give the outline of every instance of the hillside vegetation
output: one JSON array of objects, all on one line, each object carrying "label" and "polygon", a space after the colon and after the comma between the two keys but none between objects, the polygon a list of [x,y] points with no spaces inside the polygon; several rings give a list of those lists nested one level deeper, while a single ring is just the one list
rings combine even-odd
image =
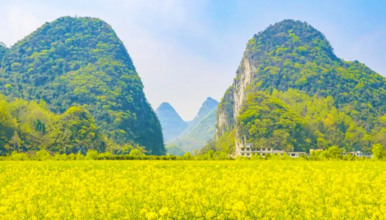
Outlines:
[{"label": "hillside vegetation", "polygon": [[311,148],[326,148],[334,145],[347,150],[360,150],[369,151],[373,143],[381,143],[386,147],[386,115],[386,79],[359,62],[349,62],[339,58],[334,53],[332,47],[323,34],[303,21],[285,20],[269,27],[255,36],[247,43],[247,47],[233,84],[225,94],[219,106],[217,132],[216,136],[217,140],[224,139],[232,130],[236,130],[235,142],[240,143],[241,137],[246,137],[247,141],[255,143],[255,146],[271,146],[281,149],[288,149],[307,150]]},{"label": "hillside vegetation", "polygon": [[[145,147],[150,154],[164,154],[164,149],[162,131],[158,119],[146,99],[140,78],[126,49],[113,30],[110,25],[98,19],[85,17],[83,18],[63,17],[52,22],[47,23],[31,34],[8,49],[0,46],[1,67],[0,72],[0,90],[10,101],[19,98],[26,100],[44,100],[49,110],[56,114],[62,114],[72,109],[84,108],[95,120],[95,126],[110,141],[120,145],[127,143],[133,145],[138,144]],[[38,117],[32,120],[38,121]]]}]

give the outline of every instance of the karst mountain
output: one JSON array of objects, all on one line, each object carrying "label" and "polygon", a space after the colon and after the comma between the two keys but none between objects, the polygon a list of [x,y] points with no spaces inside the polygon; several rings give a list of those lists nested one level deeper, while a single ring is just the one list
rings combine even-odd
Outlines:
[{"label": "karst mountain", "polygon": [[128,144],[144,146],[149,154],[165,154],[161,127],[158,118],[147,100],[143,91],[143,85],[125,46],[109,24],[97,18],[83,17],[63,17],[51,22],[46,23],[35,31],[9,48],[4,45],[0,44],[0,92],[7,97],[7,100],[14,100],[18,98],[31,101],[44,101],[48,109],[53,112],[59,114],[63,113],[73,106],[78,106],[89,112],[94,119],[98,130],[108,139],[117,144]]}]

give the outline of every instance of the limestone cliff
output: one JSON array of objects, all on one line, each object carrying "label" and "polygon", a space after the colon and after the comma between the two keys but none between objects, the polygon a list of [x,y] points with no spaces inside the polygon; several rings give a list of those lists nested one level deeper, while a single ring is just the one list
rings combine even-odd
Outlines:
[{"label": "limestone cliff", "polygon": [[227,90],[218,107],[217,120],[215,139],[218,140],[236,128],[236,149],[240,142],[240,136],[244,136],[236,126],[239,115],[247,96],[251,93],[261,91],[270,94],[275,91],[287,91],[291,89],[310,96],[323,97],[333,97],[335,107],[339,110],[346,111],[360,125],[365,124],[368,131],[373,125],[369,121],[386,113],[386,103],[381,101],[386,99],[386,79],[357,61],[351,62],[340,59],[334,54],[332,46],[323,34],[305,22],[289,20],[284,21],[271,25],[265,30],[253,36],[248,43],[233,83]]}]

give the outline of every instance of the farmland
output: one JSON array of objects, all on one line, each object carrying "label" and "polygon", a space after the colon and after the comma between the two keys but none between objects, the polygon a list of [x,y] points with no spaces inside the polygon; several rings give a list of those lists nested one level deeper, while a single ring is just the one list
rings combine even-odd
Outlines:
[{"label": "farmland", "polygon": [[303,161],[299,160],[281,161],[271,161],[266,161],[22,161],[0,161],[0,215],[5,219],[166,219],[321,219],[386,219],[386,167],[383,161]]}]

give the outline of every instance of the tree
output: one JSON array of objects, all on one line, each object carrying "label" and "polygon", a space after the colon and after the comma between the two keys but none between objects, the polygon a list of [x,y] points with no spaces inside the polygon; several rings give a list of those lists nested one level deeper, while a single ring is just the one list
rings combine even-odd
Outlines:
[{"label": "tree", "polygon": [[[61,114],[73,106],[83,106],[95,120],[96,124],[102,133],[119,144],[130,143],[137,143],[145,147],[154,154],[161,155],[165,153],[162,131],[158,118],[146,99],[141,80],[125,47],[109,24],[99,19],[86,17],[82,18],[76,18],[67,16],[45,24],[37,30],[10,48],[0,45],[0,93],[7,95],[9,99],[22,98],[29,100],[39,100],[44,99],[48,104],[48,108],[57,114]],[[75,143],[71,143],[71,147],[77,147]],[[31,139],[37,136],[33,134]],[[31,143],[32,147],[37,143]],[[34,125],[29,127],[35,129]]]},{"label": "tree", "polygon": [[86,159],[91,160],[97,160],[98,158],[98,151],[94,150],[88,150],[87,152]]},{"label": "tree", "polygon": [[87,149],[100,151],[104,153],[106,144],[103,140],[103,138],[94,122],[94,120],[91,116],[88,111],[80,107],[71,107],[62,115],[55,126],[54,131],[51,135],[54,140],[55,140],[53,146],[49,149],[54,150],[60,150],[64,151],[67,147],[69,151],[75,153],[81,150],[87,150]]},{"label": "tree", "polygon": [[381,144],[377,143],[372,146],[372,151],[373,157],[376,161],[377,160],[383,159],[386,153],[383,149],[383,146]]},{"label": "tree", "polygon": [[191,159],[191,155],[190,152],[186,152],[183,156],[183,159],[186,160],[190,160]]},{"label": "tree", "polygon": [[52,158],[50,154],[44,149],[40,149],[42,150],[37,151],[35,155],[35,158],[38,160],[50,160]]},{"label": "tree", "polygon": [[140,150],[136,148],[136,149],[131,150],[129,154],[129,156],[136,157],[140,157],[146,155],[144,154],[140,151]]},{"label": "tree", "polygon": [[17,131],[15,131],[14,134],[9,142],[12,146],[14,151],[18,151],[20,146],[21,146],[21,142],[22,142],[19,136]]},{"label": "tree", "polygon": [[338,146],[331,146],[333,147],[329,147],[327,151],[328,155],[328,157],[334,159],[338,159],[342,157],[341,150]]},{"label": "tree", "polygon": [[238,116],[237,124],[239,128],[239,136],[246,136],[248,143],[254,143],[256,147],[271,147],[287,151],[293,150],[293,148],[298,149],[305,149],[305,141],[304,137],[305,123],[301,116],[280,100],[265,93],[261,92],[257,92],[249,95],[244,105],[240,111],[240,115]]}]

